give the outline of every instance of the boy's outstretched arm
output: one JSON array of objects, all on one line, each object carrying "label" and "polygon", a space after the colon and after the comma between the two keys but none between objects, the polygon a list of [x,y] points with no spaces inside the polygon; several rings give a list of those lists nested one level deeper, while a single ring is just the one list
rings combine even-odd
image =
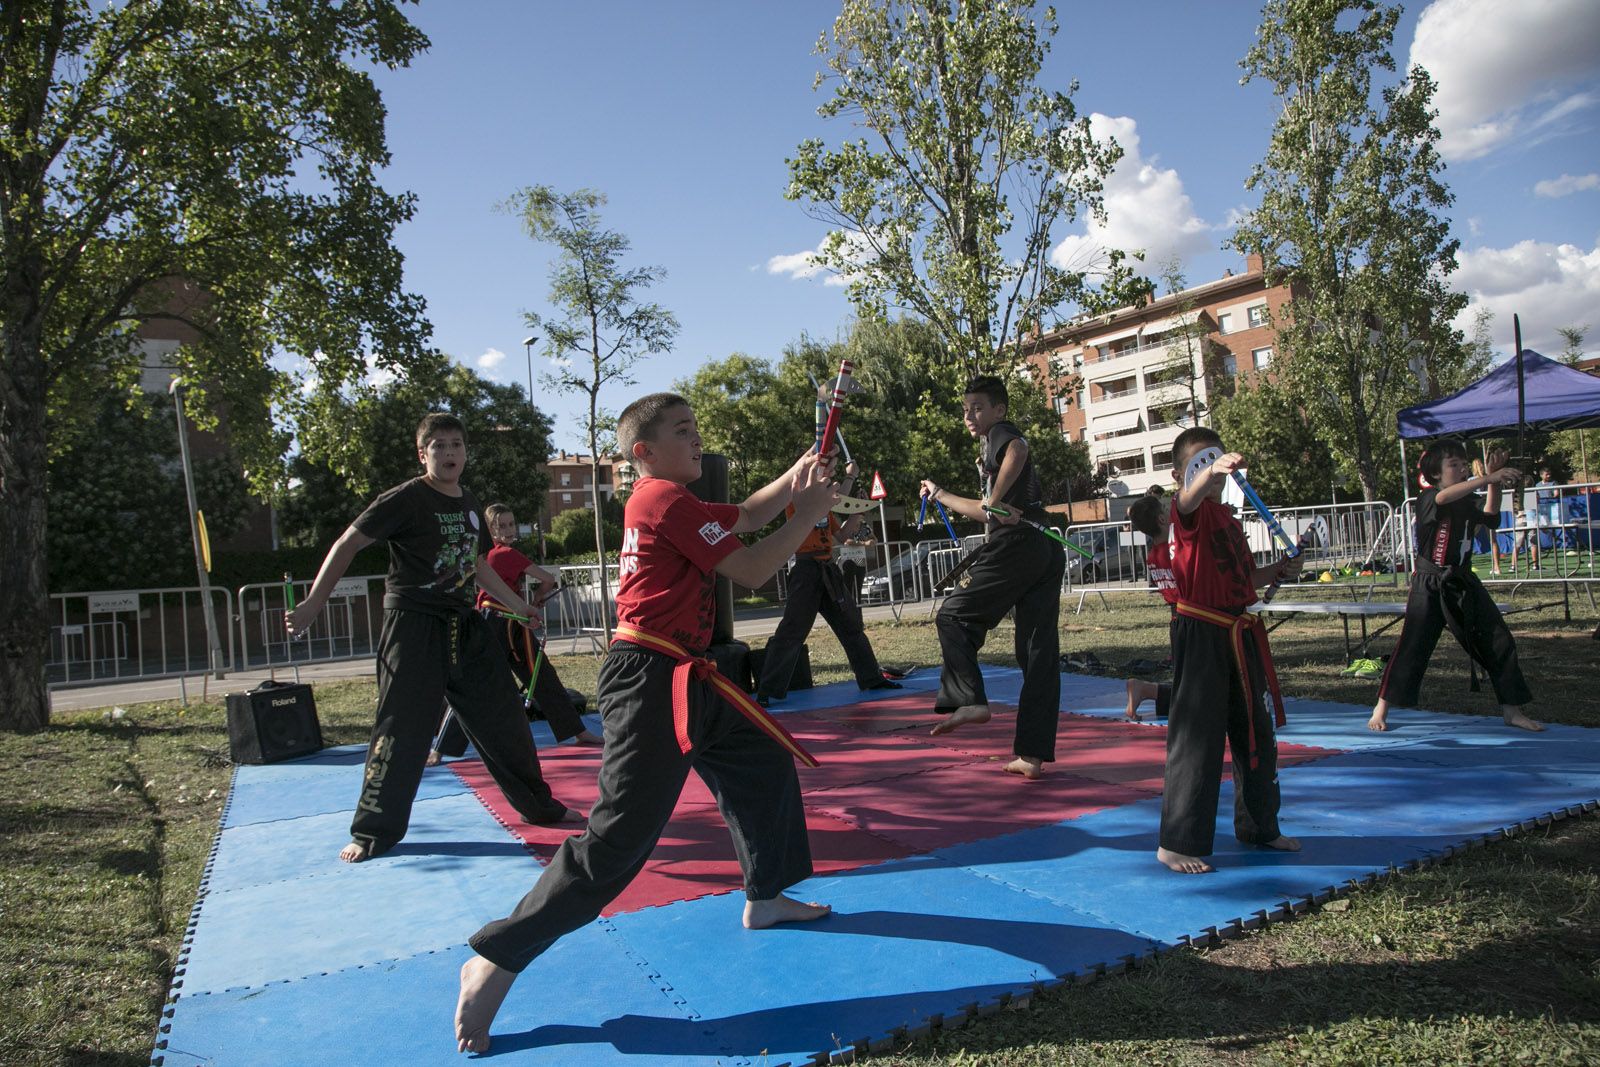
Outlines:
[{"label": "boy's outstretched arm", "polygon": [[815,524],[824,517],[839,497],[838,489],[831,482],[831,462],[809,454],[796,465],[797,475],[792,499],[795,515],[775,532],[752,545],[736,550],[716,566],[717,572],[747,587],[758,587],[774,574],[797,549]]},{"label": "boy's outstretched arm", "polygon": [[537,608],[526,601],[511,588],[493,569],[488,563],[486,556],[480,555],[475,562],[475,576],[480,587],[489,593],[493,599],[513,612],[525,615],[536,623],[540,620],[540,614]]},{"label": "boy's outstretched arm", "polygon": [[[763,528],[790,504],[799,472],[817,458],[813,452],[806,452],[784,473],[767,485],[753,492],[740,506],[740,517],[732,529],[733,533],[749,533]],[[825,462],[830,474],[837,455],[837,449],[831,450]]]},{"label": "boy's outstretched arm", "polygon": [[291,637],[308,629],[320,614],[334,587],[343,577],[356,554],[373,543],[374,539],[362,533],[352,525],[346,529],[327,554],[307,595],[297,608],[286,617],[286,628]]}]

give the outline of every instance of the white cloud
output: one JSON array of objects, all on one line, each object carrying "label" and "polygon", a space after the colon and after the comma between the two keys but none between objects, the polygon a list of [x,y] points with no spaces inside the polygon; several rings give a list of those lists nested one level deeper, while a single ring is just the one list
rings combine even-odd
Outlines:
[{"label": "white cloud", "polygon": [[[785,274],[796,280],[807,280],[822,275],[827,286],[845,286],[851,278],[825,266],[818,259],[827,238],[815,249],[791,254],[771,256],[766,263],[766,271],[770,274]],[[860,260],[867,256],[866,239],[860,232],[844,231],[846,246],[853,259]]]},{"label": "white cloud", "polygon": [[1212,227],[1194,213],[1192,202],[1176,169],[1157,167],[1155,157],[1144,157],[1135,119],[1093,113],[1090,118],[1091,135],[1099,142],[1114,137],[1124,153],[1104,183],[1105,223],[1089,218],[1084,233],[1069,235],[1051,250],[1051,263],[1063,269],[1081,269],[1099,259],[1107,248],[1145,251],[1145,273],[1150,273],[1173,255],[1180,259],[1212,248]]},{"label": "white cloud", "polygon": [[1441,155],[1450,161],[1478,158],[1512,137],[1556,124],[1600,100],[1591,92],[1572,92],[1576,86],[1595,83],[1600,63],[1600,4],[1587,0],[1435,0],[1420,14],[1408,62],[1426,68],[1435,80]]},{"label": "white cloud", "polygon": [[1576,176],[1563,173],[1559,178],[1543,180],[1535,184],[1534,191],[1537,196],[1548,198],[1561,198],[1577,192],[1600,189],[1600,174],[1592,173]]},{"label": "white cloud", "polygon": [[1470,336],[1473,318],[1481,306],[1494,312],[1493,334],[1495,344],[1509,350],[1512,344],[1513,314],[1520,316],[1524,346],[1553,357],[1563,346],[1557,330],[1563,327],[1588,325],[1600,328],[1600,241],[1589,251],[1570,244],[1556,244],[1526,240],[1506,248],[1483,248],[1461,251],[1452,284],[1470,295],[1471,302],[1454,324]]},{"label": "white cloud", "polygon": [[492,372],[504,362],[507,354],[498,349],[490,347],[476,359],[477,367],[486,372]]}]

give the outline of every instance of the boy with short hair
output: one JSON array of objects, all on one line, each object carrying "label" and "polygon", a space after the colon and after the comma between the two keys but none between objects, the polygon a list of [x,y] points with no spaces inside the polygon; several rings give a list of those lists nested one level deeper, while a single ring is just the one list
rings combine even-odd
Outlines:
[{"label": "boy with short hair", "polygon": [[1167,753],[1158,860],[1178,873],[1202,873],[1214,870],[1205,859],[1213,850],[1224,742],[1231,753],[1235,800],[1235,835],[1241,842],[1286,851],[1298,851],[1300,842],[1282,835],[1278,827],[1279,795],[1272,701],[1281,722],[1282,708],[1264,625],[1246,610],[1257,598],[1256,587],[1299,573],[1300,557],[1257,568],[1239,519],[1221,501],[1224,485],[1233,471],[1246,465],[1239,453],[1223,453],[1221,436],[1206,427],[1189,427],[1173,444],[1175,492],[1172,525],[1172,568],[1177,591],[1173,637],[1174,679],[1168,722]]},{"label": "boy with short hair", "polygon": [[[1172,611],[1169,627],[1169,657],[1175,633],[1177,589],[1172,570],[1169,534],[1171,523],[1171,507],[1156,487],[1152,487],[1155,491],[1144,495],[1131,506],[1128,513],[1130,526],[1147,537],[1146,571],[1148,580],[1159,592]],[[1136,722],[1141,720],[1137,708],[1145,700],[1155,701],[1155,717],[1166,718],[1169,710],[1172,690],[1171,685],[1130,678],[1126,682],[1127,698],[1126,717]]]},{"label": "boy with short hair", "polygon": [[[984,492],[980,499],[958,497],[923,479],[921,494],[966,517],[986,524],[987,540],[977,551],[969,570],[971,582],[945,599],[936,619],[944,668],[934,709],[949,715],[931,731],[936,735],[991,718],[977,655],[987,636],[1014,607],[1015,611],[1015,653],[1023,674],[1014,744],[1015,758],[1004,769],[1031,781],[1041,776],[1043,763],[1053,762],[1060,707],[1059,642],[1059,601],[1065,561],[1062,547],[1040,531],[1022,523],[1022,518],[1045,523],[1042,485],[1033,466],[1026,438],[1008,418],[1009,399],[1005,384],[995,376],[980,376],[969,381],[963,395],[963,420],[969,432],[984,442],[980,465]],[[1003,517],[983,510],[994,505],[1010,512]]]},{"label": "boy with short hair", "polygon": [[291,638],[306,630],[315,620],[358,551],[378,541],[388,542],[390,556],[378,659],[378,707],[349,844],[340,853],[341,861],[359,862],[386,852],[404,837],[441,707],[447,697],[460,715],[467,732],[508,802],[530,823],[580,822],[583,816],[557,801],[543,780],[517,692],[485,622],[473,609],[474,578],[496,597],[532,618],[538,614],[487,565],[489,535],[477,502],[459,481],[467,459],[465,427],[454,415],[433,412],[422,420],[416,432],[417,454],[425,473],[381,494],[346,530],[328,553],[305,600],[286,619]]},{"label": "boy with short hair", "polygon": [[[607,736],[599,777],[599,792],[586,833],[566,841],[509,917],[491,922],[469,939],[476,954],[463,965],[455,1029],[460,1051],[487,1051],[491,1021],[519,972],[562,936],[594,920],[643,868],[671,815],[691,767],[705,780],[729,826],[745,880],[744,926],[754,929],[823,917],[829,909],[789,898],[783,891],[812,874],[810,850],[793,755],[811,758],[705,657],[714,626],[714,582],[719,573],[749,587],[759,586],[777,570],[837,500],[829,458],[807,453],[784,475],[739,505],[702,503],[685,488],[701,474],[701,441],[690,405],[676,394],[656,393],[629,404],[618,421],[619,444],[641,473],[625,510],[617,606],[617,635],[600,671],[598,703]],[[733,534],[758,530],[792,502],[795,515],[779,530],[747,548]]]}]

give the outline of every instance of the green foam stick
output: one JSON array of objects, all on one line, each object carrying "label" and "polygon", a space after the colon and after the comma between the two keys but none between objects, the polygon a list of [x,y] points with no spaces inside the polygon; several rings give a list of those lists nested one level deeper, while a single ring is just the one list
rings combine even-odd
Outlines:
[{"label": "green foam stick", "polygon": [[[1037,529],[1048,537],[1073,550],[1086,559],[1093,560],[1093,554],[1065,537],[1056,533],[1042,524],[1024,517],[1019,517],[1019,521]],[[1002,517],[1010,517],[1012,513],[1007,509],[983,504],[983,511]]]},{"label": "green foam stick", "polygon": [[283,586],[286,603],[289,611],[295,610],[296,606],[292,575],[288,572],[283,573]]}]

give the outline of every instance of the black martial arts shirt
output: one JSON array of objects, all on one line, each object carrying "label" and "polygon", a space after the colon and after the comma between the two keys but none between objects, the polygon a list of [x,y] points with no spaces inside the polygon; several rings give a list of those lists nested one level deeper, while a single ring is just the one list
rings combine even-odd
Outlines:
[{"label": "black martial arts shirt", "polygon": [[390,565],[386,580],[385,608],[402,608],[440,614],[469,611],[474,604],[476,560],[493,545],[477,500],[465,489],[458,498],[434,490],[420,476],[382,493],[352,524],[361,533],[389,546]]},{"label": "black martial arts shirt", "polygon": [[[1021,471],[1000,501],[990,501],[1032,520],[1042,522],[1047,518],[1043,508],[1043,490],[1030,453]],[[984,496],[989,498],[1007,449],[1013,441],[1027,441],[1011,421],[1000,421],[993,425],[985,436],[981,460]],[[991,533],[1002,525],[992,517],[986,521],[986,530]]]},{"label": "black martial arts shirt", "polygon": [[1441,506],[1437,502],[1438,488],[1428,488],[1418,495],[1415,506],[1417,550],[1419,561],[1426,560],[1439,569],[1455,566],[1470,566],[1477,526],[1481,524],[1492,530],[1499,526],[1500,518],[1481,511],[1476,496],[1469,495]]}]

